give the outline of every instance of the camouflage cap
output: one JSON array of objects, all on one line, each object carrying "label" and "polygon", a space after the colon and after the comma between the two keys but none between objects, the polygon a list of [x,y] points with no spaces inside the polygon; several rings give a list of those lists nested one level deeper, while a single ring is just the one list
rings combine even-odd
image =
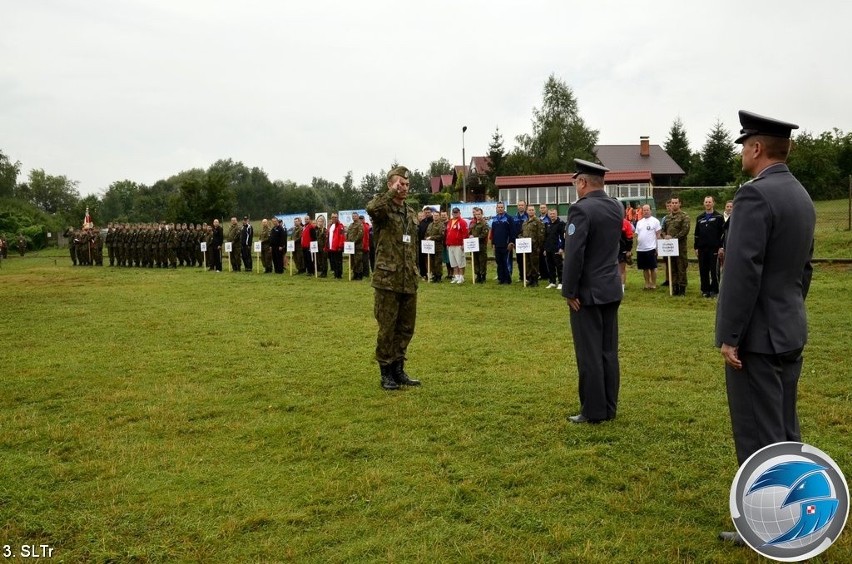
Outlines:
[{"label": "camouflage cap", "polygon": [[394,176],[399,176],[405,179],[408,179],[410,175],[410,170],[403,166],[397,166],[388,171],[387,175],[387,179],[390,180]]}]

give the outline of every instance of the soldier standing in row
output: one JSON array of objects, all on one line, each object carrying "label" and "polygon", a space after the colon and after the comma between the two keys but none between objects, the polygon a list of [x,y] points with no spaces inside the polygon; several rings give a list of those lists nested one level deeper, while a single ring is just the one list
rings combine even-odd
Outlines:
[{"label": "soldier standing in row", "polygon": [[690,217],[682,211],[679,197],[675,196],[671,200],[671,213],[667,216],[663,233],[665,239],[678,238],[679,256],[672,261],[672,271],[670,275],[670,281],[674,295],[684,296],[686,292],[688,259],[687,239],[690,229]]},{"label": "soldier standing in row", "polygon": [[261,222],[261,231],[260,235],[261,249],[261,260],[264,271],[264,273],[272,273],[271,253],[271,249],[269,240],[270,236],[270,228],[268,220],[265,217]]},{"label": "soldier standing in row", "polygon": [[434,241],[434,254],[430,256],[432,281],[436,283],[441,281],[443,277],[443,258],[444,242],[446,231],[446,226],[444,214],[440,213],[433,216],[433,220],[426,229],[426,236],[427,240]]},{"label": "soldier standing in row", "polygon": [[240,271],[241,262],[240,253],[240,231],[236,216],[232,217],[230,221],[230,226],[227,241],[232,243],[232,250],[229,256],[232,271],[236,272]]},{"label": "soldier standing in row", "polygon": [[417,262],[418,234],[417,213],[404,202],[408,195],[410,171],[406,168],[399,166],[389,171],[387,177],[388,190],[375,196],[367,205],[367,210],[374,223],[374,231],[376,242],[376,266],[372,283],[375,293],[374,312],[378,325],[376,359],[380,367],[382,389],[398,390],[401,385],[417,386],[421,382],[411,379],[404,369],[408,345],[414,334],[416,315],[417,289],[419,280]]},{"label": "soldier standing in row", "polygon": [[294,220],[294,224],[292,236],[295,246],[292,257],[296,268],[296,274],[303,274],[305,271],[305,262],[301,247],[302,232],[303,228],[301,218],[297,217]]},{"label": "soldier standing in row", "polygon": [[[69,253],[73,266],[77,265],[76,245],[74,241],[75,237],[75,231],[73,227],[70,226],[64,231],[63,236],[67,239],[68,243]],[[5,236],[3,239],[3,243],[5,243]],[[6,258],[4,253],[2,258]],[[1,253],[3,249],[0,249]]]},{"label": "soldier standing in row", "polygon": [[540,257],[545,236],[545,227],[543,223],[537,215],[533,206],[528,206],[526,212],[527,218],[522,227],[521,236],[525,238],[530,238],[532,243],[532,252],[528,255],[526,263],[526,275],[527,285],[533,287],[538,286]]},{"label": "soldier standing in row", "polygon": [[363,247],[364,227],[358,214],[353,214],[351,223],[346,232],[346,240],[354,243],[355,251],[352,257],[352,266],[353,280],[359,280],[363,279]]},{"label": "soldier standing in row", "polygon": [[470,237],[479,239],[479,251],[472,254],[473,258],[475,278],[474,283],[479,284],[485,284],[487,273],[487,244],[490,228],[483,216],[483,209],[476,206],[473,210],[473,218],[471,222],[469,231]]}]

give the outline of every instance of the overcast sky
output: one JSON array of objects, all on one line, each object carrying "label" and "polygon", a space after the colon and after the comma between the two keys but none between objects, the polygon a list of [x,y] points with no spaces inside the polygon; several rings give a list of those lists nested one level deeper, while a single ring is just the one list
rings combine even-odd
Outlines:
[{"label": "overcast sky", "polygon": [[467,157],[484,154],[497,125],[509,151],[516,135],[531,131],[532,108],[540,105],[543,84],[552,72],[573,89],[583,118],[605,144],[635,144],[643,134],[662,146],[675,117],[682,119],[693,150],[699,150],[717,118],[732,133],[738,130],[737,109],[747,109],[796,123],[810,132],[852,128],[852,3],[838,0],[790,1],[569,1],[433,0],[429,2],[380,1],[274,0],[207,1],[195,0],[0,0],[3,24],[0,36],[0,150],[22,164],[22,181],[33,167],[76,180],[81,194],[103,193],[113,181],[128,179],[148,184],[192,167],[206,168],[220,157],[263,168],[271,178],[307,183],[316,175],[338,182],[352,169],[356,182],[365,174],[387,168],[392,161],[423,170],[440,156],[461,165],[463,124]]}]

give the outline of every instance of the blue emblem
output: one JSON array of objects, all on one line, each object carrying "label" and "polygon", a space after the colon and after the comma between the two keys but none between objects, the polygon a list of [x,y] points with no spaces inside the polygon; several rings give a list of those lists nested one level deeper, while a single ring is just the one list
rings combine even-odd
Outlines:
[{"label": "blue emblem", "polygon": [[573,235],[575,233],[576,229],[575,225],[572,223],[570,224],[569,224],[567,232],[569,236]]},{"label": "blue emblem", "polygon": [[731,515],[738,532],[747,545],[763,556],[784,561],[798,561],[812,558],[829,548],[842,532],[849,512],[848,486],[840,469],[830,457],[812,446],[793,442],[783,442],[767,446],[753,454],[740,468],[733,482],[730,495]]}]

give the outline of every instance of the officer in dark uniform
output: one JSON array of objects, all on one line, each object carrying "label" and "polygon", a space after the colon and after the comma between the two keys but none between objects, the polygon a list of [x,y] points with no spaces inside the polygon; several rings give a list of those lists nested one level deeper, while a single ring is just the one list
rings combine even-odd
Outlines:
[{"label": "officer in dark uniform", "polygon": [[575,158],[576,168],[574,184],[580,198],[569,207],[563,269],[562,292],[570,309],[570,321],[579,376],[580,413],[569,418],[573,423],[596,423],[615,418],[620,381],[618,350],[618,310],[623,293],[618,265],[618,256],[624,211],[620,203],[604,192],[604,174],[609,170],[599,165]]},{"label": "officer in dark uniform", "polygon": [[[790,148],[791,131],[799,126],[740,110],[741,136],[735,141],[742,144],[742,170],[755,178],[737,190],[726,243],[725,274],[721,285],[716,314],[716,343],[725,361],[727,395],[738,462],[741,466],[755,451],[777,442],[801,440],[797,408],[797,386],[802,366],[802,352],[807,339],[805,301],[811,281],[815,211],[811,198],[785,164]],[[720,538],[737,542],[737,533],[721,533]]]},{"label": "officer in dark uniform", "polygon": [[374,313],[378,323],[376,358],[380,367],[382,388],[396,391],[401,385],[416,386],[421,382],[410,378],[404,369],[407,347],[413,336],[415,326],[417,294],[419,275],[417,259],[419,245],[417,213],[404,202],[408,195],[410,171],[405,167],[397,166],[387,173],[387,191],[376,195],[365,207],[372,220],[376,245],[376,260],[372,283],[375,292]]}]

